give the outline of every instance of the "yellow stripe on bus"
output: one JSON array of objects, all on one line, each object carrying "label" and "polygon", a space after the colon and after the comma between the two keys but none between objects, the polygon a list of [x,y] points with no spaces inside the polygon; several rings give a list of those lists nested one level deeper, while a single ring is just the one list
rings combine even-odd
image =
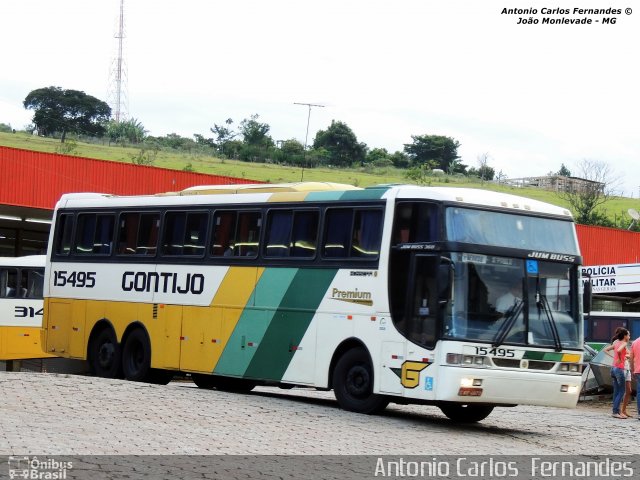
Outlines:
[{"label": "yellow stripe on bus", "polygon": [[263,267],[230,267],[227,272],[218,289],[209,307],[183,307],[182,337],[180,359],[180,369],[187,371],[213,371],[239,320],[244,310],[248,305],[257,283],[264,271]]}]

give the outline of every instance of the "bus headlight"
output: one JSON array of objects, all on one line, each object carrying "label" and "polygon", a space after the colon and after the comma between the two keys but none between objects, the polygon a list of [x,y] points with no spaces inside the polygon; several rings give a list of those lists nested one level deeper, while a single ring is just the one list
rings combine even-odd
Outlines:
[{"label": "bus headlight", "polygon": [[472,366],[483,367],[487,365],[486,357],[482,356],[466,355],[455,353],[448,353],[446,356],[446,363],[450,365]]},{"label": "bus headlight", "polygon": [[582,364],[576,363],[560,363],[558,370],[561,372],[574,373],[581,373],[582,371]]},{"label": "bus headlight", "polygon": [[459,365],[461,362],[462,356],[461,354],[453,353],[447,353],[446,358],[446,363],[448,364],[455,365]]}]

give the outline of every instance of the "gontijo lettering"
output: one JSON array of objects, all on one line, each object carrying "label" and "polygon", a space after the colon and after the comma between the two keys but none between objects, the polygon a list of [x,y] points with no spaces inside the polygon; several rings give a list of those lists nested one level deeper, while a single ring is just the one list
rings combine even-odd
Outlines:
[{"label": "gontijo lettering", "polygon": [[123,291],[175,293],[182,294],[191,294],[198,295],[202,293],[204,289],[205,278],[203,274],[194,274],[188,273],[184,276],[174,272],[141,272],[125,271],[122,277],[122,282],[121,286]]}]

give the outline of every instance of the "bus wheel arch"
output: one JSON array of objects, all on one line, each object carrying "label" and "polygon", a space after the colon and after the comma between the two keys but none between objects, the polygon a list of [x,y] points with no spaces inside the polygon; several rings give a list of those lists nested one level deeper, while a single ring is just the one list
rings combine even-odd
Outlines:
[{"label": "bus wheel arch", "polygon": [[122,369],[126,380],[142,382],[149,381],[152,372],[151,365],[151,346],[149,334],[144,326],[139,322],[134,322],[127,327],[122,339]]},{"label": "bus wheel arch", "polygon": [[105,378],[122,378],[121,347],[117,340],[115,330],[110,322],[106,319],[101,319],[94,327],[89,337],[87,352],[87,357],[90,369],[94,375]]},{"label": "bus wheel arch", "polygon": [[330,373],[330,382],[337,400],[341,408],[358,413],[371,414],[378,413],[388,406],[389,400],[384,396],[373,393],[374,379],[374,368],[369,351],[361,342],[355,339],[350,339],[339,346],[332,359]]}]

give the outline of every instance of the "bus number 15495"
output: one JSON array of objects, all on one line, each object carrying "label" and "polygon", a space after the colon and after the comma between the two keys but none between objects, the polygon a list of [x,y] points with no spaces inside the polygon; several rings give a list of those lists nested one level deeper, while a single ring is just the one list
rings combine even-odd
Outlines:
[{"label": "bus number 15495", "polygon": [[498,357],[513,358],[515,357],[515,351],[510,349],[481,347],[476,346],[476,355],[489,355]]},{"label": "bus number 15495", "polygon": [[96,272],[85,272],[81,271],[77,272],[68,272],[64,270],[59,270],[54,272],[54,286],[63,287],[68,285],[79,288],[93,288],[96,282],[95,278]]}]

